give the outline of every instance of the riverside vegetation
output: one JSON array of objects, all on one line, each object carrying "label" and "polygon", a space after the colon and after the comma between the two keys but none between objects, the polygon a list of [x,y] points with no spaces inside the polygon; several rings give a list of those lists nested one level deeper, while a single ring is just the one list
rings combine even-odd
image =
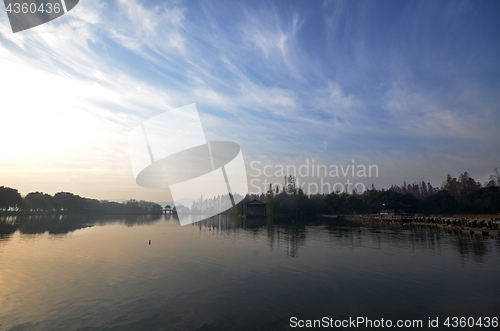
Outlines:
[{"label": "riverside vegetation", "polygon": [[[371,189],[359,194],[355,190],[350,194],[343,192],[333,192],[329,194],[320,194],[308,196],[299,188],[288,187],[280,192],[269,191],[265,194],[247,196],[240,204],[256,199],[267,203],[267,214],[276,214],[310,215],[325,214],[368,214],[379,213],[382,203],[401,203],[410,206],[406,213],[433,214],[467,213],[472,214],[500,214],[500,175],[497,167],[484,185],[475,181],[466,171],[457,178],[452,178],[450,174],[440,187],[435,187],[424,181],[412,184],[394,185],[387,190],[383,189],[378,190],[372,185]],[[241,207],[237,206],[233,208],[233,212],[237,213]]]},{"label": "riverside vegetation", "polygon": [[162,213],[162,207],[157,203],[145,201],[129,200],[123,203],[101,200],[85,198],[68,192],[60,192],[52,196],[48,194],[40,192],[33,192],[28,194],[24,197],[15,189],[1,186],[0,189],[0,210],[5,211],[24,213],[68,213],[83,214],[90,213],[125,214],[129,213],[148,214]]},{"label": "riverside vegetation", "polygon": [[[402,203],[409,206],[407,213],[434,214],[461,213],[480,214],[500,214],[500,175],[497,167],[484,185],[476,181],[466,172],[462,174],[457,178],[452,178],[449,174],[440,187],[434,187],[429,183],[424,182],[411,184],[405,183],[401,186],[394,185],[387,190],[383,189],[378,190],[372,185],[371,189],[359,194],[355,190],[350,194],[343,192],[334,192],[327,194],[306,195],[300,188],[288,186],[280,192],[269,191],[265,194],[257,195],[249,194],[238,204],[231,209],[232,213],[238,213],[241,209],[241,204],[256,199],[267,203],[267,214],[302,215],[333,214],[357,214],[378,213],[381,205],[385,203]],[[29,193],[24,197],[15,189],[1,186],[0,191],[0,210],[7,212],[36,213],[74,213],[78,214],[95,213],[134,213],[153,214],[162,212],[162,207],[154,202],[131,200],[121,203],[86,198],[66,192],[60,192],[52,196],[46,193],[36,192]],[[188,212],[189,208],[183,206]]]}]

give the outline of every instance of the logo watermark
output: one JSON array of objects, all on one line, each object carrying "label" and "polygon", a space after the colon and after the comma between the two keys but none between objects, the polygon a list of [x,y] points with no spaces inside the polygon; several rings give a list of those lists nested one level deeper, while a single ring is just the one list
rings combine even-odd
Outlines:
[{"label": "logo watermark", "polygon": [[172,200],[174,205],[180,205],[182,200],[192,197],[198,197],[193,204],[196,208],[197,217],[193,217],[193,213],[188,209],[177,208],[177,213],[181,225],[185,225],[211,217],[229,209],[242,200],[248,192],[248,186],[246,170],[242,153],[239,145],[229,141],[207,141],[195,104],[191,104],[158,115],[146,121],[131,131],[129,135],[129,146],[133,172],[137,184],[143,187],[166,189],[167,200]]},{"label": "logo watermark", "polygon": [[254,172],[250,174],[251,179],[250,184],[251,188],[254,189],[252,193],[261,194],[265,191],[282,192],[293,194],[296,190],[301,189],[303,193],[311,195],[335,192],[336,193],[351,192],[362,193],[367,190],[366,179],[379,176],[379,169],[377,165],[369,164],[371,165],[357,164],[353,159],[351,164],[320,164],[313,160],[307,159],[305,163],[298,165],[290,164],[286,165],[278,164],[273,165],[269,164],[264,165],[259,161],[255,161],[251,162],[250,167]]},{"label": "logo watermark", "polygon": [[53,20],[65,14],[74,8],[78,4],[79,0],[4,0],[4,3],[8,16],[13,33],[15,33],[26,30]]}]

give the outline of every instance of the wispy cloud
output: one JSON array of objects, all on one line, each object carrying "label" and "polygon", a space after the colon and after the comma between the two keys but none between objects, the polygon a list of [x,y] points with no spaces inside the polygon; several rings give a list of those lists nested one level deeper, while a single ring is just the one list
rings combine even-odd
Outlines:
[{"label": "wispy cloud", "polygon": [[449,105],[443,104],[443,100],[436,100],[436,95],[428,95],[418,92],[411,92],[403,88],[395,86],[388,91],[385,107],[389,112],[394,128],[398,130],[399,134],[432,137],[463,138],[468,138],[486,140],[496,139],[494,133],[496,127],[491,123],[495,123],[495,119],[487,109],[474,109],[474,111],[466,110],[465,112],[460,108],[454,110],[454,105]]},{"label": "wispy cloud", "polygon": [[[126,138],[126,132],[145,119],[172,108],[196,102],[210,138],[234,140],[241,144],[247,159],[296,162],[313,156],[328,162],[357,158],[391,168],[400,163],[402,174],[417,171],[407,160],[423,165],[432,157],[434,164],[448,164],[453,155],[453,167],[493,168],[498,161],[499,147],[494,143],[500,121],[499,99],[495,92],[500,88],[498,56],[500,51],[496,43],[494,10],[486,3],[472,7],[466,3],[451,2],[417,5],[398,2],[381,3],[339,1],[319,3],[236,3],[125,1],[86,0],[64,17],[22,33],[12,34],[4,11],[0,11],[0,81],[2,121],[10,124],[0,135],[2,141],[18,134],[18,142],[0,150],[4,162],[0,171],[11,171],[29,166],[29,171],[62,173],[61,182],[52,186],[54,190],[62,190],[84,169],[91,171],[97,191],[103,178],[119,168],[116,186],[123,192],[136,192],[129,171]],[[486,160],[482,165],[466,162],[468,149],[477,151],[474,157]],[[37,189],[35,184],[27,184],[26,189]]]}]

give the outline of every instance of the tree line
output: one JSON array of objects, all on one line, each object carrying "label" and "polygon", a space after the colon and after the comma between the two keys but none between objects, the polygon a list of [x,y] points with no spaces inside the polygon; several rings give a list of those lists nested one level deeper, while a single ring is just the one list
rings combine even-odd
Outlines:
[{"label": "tree line", "polygon": [[398,202],[408,206],[407,213],[437,214],[444,213],[476,213],[493,214],[500,213],[500,175],[497,167],[484,185],[476,181],[466,172],[453,179],[449,174],[440,187],[434,187],[429,183],[424,182],[411,184],[403,183],[403,186],[393,185],[387,190],[383,189],[378,190],[372,185],[371,189],[359,194],[355,191],[349,194],[345,192],[333,192],[329,194],[319,194],[307,196],[301,189],[288,186],[281,191],[275,191],[271,189],[265,194],[248,196],[237,206],[233,208],[233,213],[238,213],[241,208],[241,204],[256,199],[267,203],[267,214],[301,214],[305,215],[328,214],[379,213],[383,203],[393,204]]},{"label": "tree line", "polygon": [[5,211],[18,211],[31,213],[44,212],[85,213],[162,213],[162,207],[154,202],[142,201],[138,201],[133,199],[129,200],[124,203],[112,202],[105,200],[99,200],[86,198],[67,192],[61,192],[57,193],[53,196],[40,192],[33,192],[28,194],[23,198],[17,189],[1,186],[0,189],[0,210]]},{"label": "tree line", "polygon": [[[484,185],[476,181],[466,172],[453,179],[449,174],[440,187],[434,187],[429,183],[422,182],[413,184],[393,185],[387,190],[383,189],[378,190],[372,185],[371,189],[359,194],[355,191],[349,194],[342,192],[333,192],[326,194],[306,195],[300,188],[296,188],[293,180],[288,182],[281,192],[271,189],[265,194],[257,195],[249,194],[240,203],[232,208],[232,213],[240,213],[242,204],[255,199],[266,202],[268,214],[312,215],[327,214],[378,213],[383,203],[401,203],[409,206],[406,212],[431,214],[448,213],[482,213],[493,214],[500,213],[500,175],[497,167],[493,173]],[[154,202],[131,200],[121,203],[86,198],[67,192],[59,192],[53,196],[39,192],[31,192],[23,198],[16,189],[1,186],[0,191],[0,210],[6,211],[41,212],[87,213],[162,213],[162,207]]]}]

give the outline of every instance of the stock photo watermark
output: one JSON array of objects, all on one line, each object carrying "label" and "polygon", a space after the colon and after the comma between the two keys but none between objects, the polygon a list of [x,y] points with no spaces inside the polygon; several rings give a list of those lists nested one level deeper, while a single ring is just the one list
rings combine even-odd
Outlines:
[{"label": "stock photo watermark", "polygon": [[297,190],[301,190],[306,194],[311,195],[335,192],[336,193],[351,192],[362,193],[367,190],[366,179],[379,177],[379,170],[378,165],[370,164],[371,165],[357,164],[353,159],[350,164],[317,164],[315,160],[311,160],[307,159],[305,163],[299,165],[291,164],[286,165],[278,164],[268,164],[264,165],[259,161],[254,161],[250,163],[250,167],[253,171],[250,175],[251,179],[249,184],[252,189],[252,193],[261,194],[265,192],[284,192],[288,194],[292,194]]},{"label": "stock photo watermark", "polygon": [[26,1],[14,0],[4,0],[4,3],[8,16],[13,33],[15,33],[35,27],[53,20],[65,14],[74,8],[78,4],[79,0],[30,0]]},{"label": "stock photo watermark", "polygon": [[215,198],[220,202],[216,208],[206,209],[200,208],[204,213],[202,217],[194,218],[185,211],[178,209],[177,214],[181,225],[185,225],[208,218],[233,207],[245,197],[248,192],[247,174],[241,148],[237,143],[228,141],[207,141],[203,127],[195,104],[191,104],[165,112],[147,120],[129,132],[129,148],[132,168],[136,182],[140,186],[148,188],[157,188],[165,190],[165,199],[172,202],[176,206],[180,205],[182,200],[190,196],[197,196],[196,202],[198,206],[206,205],[206,199]]}]

